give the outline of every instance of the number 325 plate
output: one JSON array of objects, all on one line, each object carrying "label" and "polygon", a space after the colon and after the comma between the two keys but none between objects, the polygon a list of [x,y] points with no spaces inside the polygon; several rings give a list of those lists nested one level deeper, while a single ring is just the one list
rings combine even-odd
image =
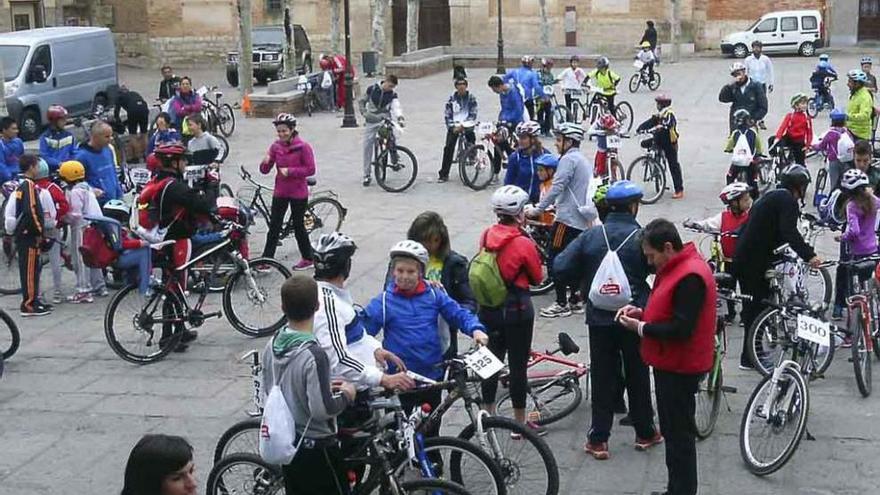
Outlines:
[{"label": "number 325 plate", "polygon": [[477,350],[464,356],[465,363],[482,379],[488,379],[503,369],[504,365],[494,354],[485,347],[479,347]]}]

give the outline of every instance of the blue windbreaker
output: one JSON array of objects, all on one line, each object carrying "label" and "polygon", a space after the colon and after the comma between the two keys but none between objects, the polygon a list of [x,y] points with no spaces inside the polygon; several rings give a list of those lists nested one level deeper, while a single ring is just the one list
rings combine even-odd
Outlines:
[{"label": "blue windbreaker", "polygon": [[24,153],[23,141],[19,138],[14,138],[8,141],[4,139],[0,139],[0,160],[3,170],[0,170],[0,178],[4,182],[16,177],[20,173],[19,164],[19,159]]},{"label": "blue windbreaker", "polygon": [[542,94],[543,88],[535,71],[522,65],[521,67],[509,70],[505,76],[505,80],[514,80],[522,87],[524,94],[524,100],[529,101],[534,99]]},{"label": "blue windbreaker", "polygon": [[77,144],[73,134],[66,130],[47,129],[39,138],[40,157],[46,161],[51,172],[56,172],[62,162],[73,160],[77,149]]},{"label": "blue windbreaker", "polygon": [[501,109],[499,115],[499,120],[514,125],[523,121],[524,107],[523,99],[518,89],[513,82],[508,83],[509,88],[507,92],[499,93]]},{"label": "blue windbreaker", "polygon": [[122,189],[119,183],[115,163],[115,159],[110,147],[108,146],[99,151],[94,150],[86,143],[79,147],[74,159],[81,162],[85,168],[86,180],[92,187],[100,189],[105,193],[99,198],[99,203],[103,204],[112,199],[121,199],[123,195]]},{"label": "blue windbreaker", "polygon": [[537,174],[537,166],[534,160],[539,156],[550,153],[543,148],[540,153],[530,154],[524,154],[522,150],[517,150],[508,157],[508,165],[504,180],[504,185],[514,185],[519,187],[529,193],[531,203],[538,203],[540,196],[539,186],[541,182]]}]

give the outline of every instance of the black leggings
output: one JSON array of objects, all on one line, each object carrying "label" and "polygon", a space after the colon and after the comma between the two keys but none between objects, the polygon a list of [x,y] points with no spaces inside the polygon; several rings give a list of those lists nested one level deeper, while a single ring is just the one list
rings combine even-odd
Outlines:
[{"label": "black leggings", "polygon": [[302,259],[312,260],[311,244],[304,223],[304,215],[307,209],[308,199],[298,199],[273,197],[271,205],[269,228],[262,257],[274,258],[280,234],[283,228],[284,218],[289,207],[291,211],[291,216],[294,226],[294,233]]},{"label": "black leggings", "polygon": [[313,448],[302,447],[297,452],[293,460],[290,464],[282,466],[282,472],[287,493],[293,495],[311,495],[344,494],[349,493],[349,487],[343,453],[339,447]]},{"label": "black leggings", "polygon": [[[511,289],[503,307],[496,309],[482,309],[479,315],[487,330],[489,337],[488,347],[502,362],[507,354],[511,401],[514,408],[523,409],[526,403],[527,381],[527,365],[532,342],[534,323],[534,311],[528,291],[520,289]],[[495,403],[497,388],[497,377],[482,382],[482,396],[485,404]]]}]

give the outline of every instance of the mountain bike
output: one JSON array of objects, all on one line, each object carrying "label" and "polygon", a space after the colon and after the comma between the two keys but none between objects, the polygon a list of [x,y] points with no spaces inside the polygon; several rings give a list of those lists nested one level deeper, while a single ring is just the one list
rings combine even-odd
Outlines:
[{"label": "mountain bike", "polygon": [[[475,191],[483,190],[491,183],[494,174],[493,165],[498,154],[503,153],[497,144],[509,135],[507,127],[503,125],[497,125],[491,122],[481,122],[476,127],[475,135],[476,142],[468,145],[463,135],[459,136],[457,157],[459,165],[459,172],[462,182]],[[466,144],[464,151],[460,149]]]},{"label": "mountain bike", "polygon": [[17,351],[20,345],[20,332],[15,322],[6,311],[0,309],[0,325],[5,326],[8,331],[0,331],[0,376],[2,376],[3,368],[3,362],[13,356]]},{"label": "mountain bike", "polygon": [[[216,86],[208,87],[202,86],[196,92],[201,96],[203,104],[203,114],[207,123],[207,130],[213,134],[219,133],[224,137],[230,137],[233,133],[235,129],[235,116],[232,106],[227,103],[220,103],[224,93]],[[214,98],[212,101],[210,93]]]},{"label": "mountain bike", "polygon": [[880,256],[872,256],[855,260],[838,262],[838,265],[848,268],[850,277],[849,286],[851,290],[846,300],[848,309],[847,332],[852,339],[851,349],[853,366],[857,386],[863,398],[871,395],[872,387],[871,353],[878,353],[877,345],[880,334],[880,328],[877,301],[878,293],[877,281],[874,277],[874,271],[880,258]]},{"label": "mountain bike", "polygon": [[542,280],[536,285],[530,285],[529,290],[531,295],[541,295],[546,293],[553,289],[554,285],[554,281],[551,272],[551,260],[550,250],[552,239],[552,226],[531,220],[527,220],[523,228],[524,232],[534,241],[539,253],[542,263]]},{"label": "mountain bike", "polygon": [[418,170],[418,163],[416,157],[408,148],[398,145],[395,133],[402,132],[402,126],[385,117],[377,130],[373,152],[373,159],[372,163],[377,182],[383,190],[390,192],[402,192],[411,186],[415,181]]},{"label": "mountain bike", "polygon": [[[112,350],[124,360],[137,364],[145,364],[159,361],[176,348],[187,329],[200,326],[208,319],[226,316],[233,328],[251,338],[270,335],[284,325],[285,319],[277,316],[280,305],[280,286],[292,273],[277,260],[267,258],[245,259],[239,250],[239,242],[247,235],[247,227],[234,222],[217,219],[224,227],[218,242],[208,245],[198,252],[184,265],[176,268],[167,256],[161,256],[155,265],[163,269],[163,282],[152,284],[148,294],[140,294],[136,285],[127,285],[112,297],[105,312],[104,323],[105,336]],[[226,268],[225,263],[234,267],[227,275],[222,297],[222,311],[206,313],[202,310],[213,278]],[[187,296],[186,271],[201,279],[190,289],[200,294],[195,304],[191,305]],[[215,259],[213,264],[202,263],[209,259]]]},{"label": "mountain bike", "polygon": [[[528,372],[527,411],[527,419],[540,425],[546,425],[560,420],[574,412],[580,404],[584,394],[581,389],[580,380],[589,373],[587,364],[557,356],[560,352],[565,356],[578,353],[580,349],[567,333],[559,332],[557,340],[558,348],[540,353],[531,349],[527,366],[529,369],[550,363],[561,366],[561,369],[554,369]],[[496,414],[506,417],[513,417],[513,408],[509,391],[500,395],[496,401]],[[505,387],[509,387],[509,375],[502,375],[498,381]],[[589,380],[584,383],[589,387]]]},{"label": "mountain bike", "polygon": [[667,164],[665,154],[661,151],[652,134],[638,134],[646,137],[640,141],[640,145],[644,151],[643,155],[635,159],[629,166],[626,173],[626,178],[639,184],[644,193],[639,202],[643,204],[653,204],[661,199],[667,187]]},{"label": "mountain bike", "polygon": [[822,111],[826,109],[830,110],[835,108],[835,103],[831,88],[833,82],[837,80],[835,77],[826,77],[823,83],[827,97],[828,98],[823,98],[818,89],[814,90],[814,96],[808,99],[807,113],[811,118],[815,118]]},{"label": "mountain bike", "polygon": [[[347,215],[347,210],[340,202],[336,193],[331,190],[310,190],[318,183],[314,177],[309,177],[307,181],[310,191],[309,199],[303,221],[310,240],[314,245],[322,234],[339,231]],[[268,226],[271,217],[269,205],[263,195],[265,193],[271,197],[273,189],[256,181],[244,166],[240,166],[239,174],[246,184],[238,190],[236,196],[252,211],[257,211]],[[279,233],[279,242],[293,235],[295,224],[292,210]]]},{"label": "mountain bike", "polygon": [[[597,87],[588,84],[589,91],[593,93],[588,106],[589,111],[585,115],[589,115],[589,123],[591,126],[598,120],[600,116],[611,113],[607,97],[600,92]],[[632,107],[629,103],[623,100],[615,101],[615,107],[614,116],[620,125],[619,130],[623,133],[628,133],[632,130],[634,114]]]},{"label": "mountain bike", "polygon": [[639,60],[635,60],[633,64],[637,71],[637,72],[632,75],[629,81],[629,89],[631,93],[636,93],[641,85],[647,86],[652,92],[658,89],[661,83],[661,77],[655,66],[655,68],[650,75],[644,63]]}]

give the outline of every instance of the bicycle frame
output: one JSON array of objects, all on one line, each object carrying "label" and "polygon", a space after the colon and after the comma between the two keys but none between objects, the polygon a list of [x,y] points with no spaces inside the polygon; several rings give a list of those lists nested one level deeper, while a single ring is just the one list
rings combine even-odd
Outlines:
[{"label": "bicycle frame", "polygon": [[558,350],[550,353],[541,353],[534,351],[530,351],[529,356],[529,360],[527,364],[527,368],[531,368],[542,363],[551,363],[561,365],[572,369],[567,369],[559,371],[546,371],[530,372],[527,379],[555,378],[567,375],[572,375],[579,379],[588,373],[589,369],[586,363],[579,362],[555,355]]}]

